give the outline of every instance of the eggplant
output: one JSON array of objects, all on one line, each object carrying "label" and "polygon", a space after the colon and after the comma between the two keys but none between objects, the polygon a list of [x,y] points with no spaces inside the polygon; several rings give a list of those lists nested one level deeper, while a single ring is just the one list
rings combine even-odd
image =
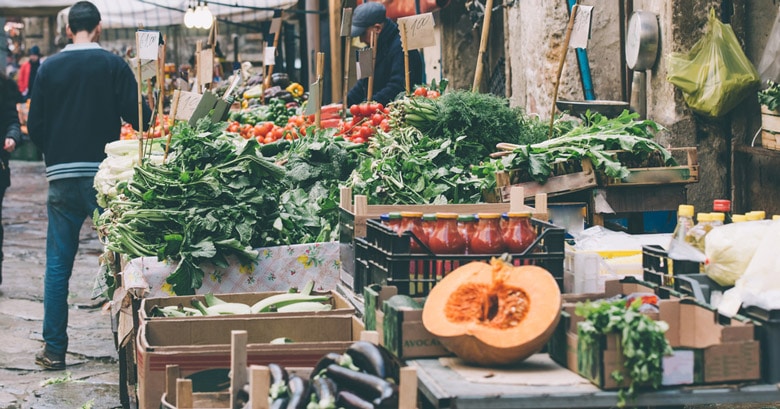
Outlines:
[{"label": "eggplant", "polygon": [[272,73],[271,76],[271,82],[273,86],[280,86],[281,88],[285,88],[289,86],[291,82],[290,81],[288,74],[284,73]]},{"label": "eggplant", "polygon": [[393,379],[397,384],[400,370],[400,364],[392,354],[384,348],[367,341],[356,341],[346,350],[346,354],[350,356],[354,365],[364,371],[384,379]]},{"label": "eggplant", "polygon": [[319,409],[337,409],[336,402],[337,386],[333,380],[325,377],[315,377],[310,384],[316,397],[316,401]]},{"label": "eggplant", "polygon": [[372,374],[350,370],[335,364],[330,364],[325,371],[325,376],[332,379],[336,384],[340,390],[347,390],[352,392],[364,399],[372,403],[375,407],[382,408],[396,407],[398,398],[396,385],[391,383],[384,379]]},{"label": "eggplant", "polygon": [[288,374],[285,368],[275,363],[271,363],[267,365],[269,370],[270,378],[269,396],[274,400],[280,396],[286,396],[288,379]]},{"label": "eggplant", "polygon": [[342,365],[342,355],[334,352],[330,352],[323,356],[317,363],[311,372],[311,376],[314,377],[318,375],[331,364]]},{"label": "eggplant", "polygon": [[289,400],[287,397],[280,397],[272,401],[271,406],[270,404],[269,409],[283,409],[287,408],[287,407]]},{"label": "eggplant", "polygon": [[372,403],[365,400],[359,396],[349,391],[339,391],[337,399],[337,407],[347,409],[374,409],[374,405]]},{"label": "eggplant", "polygon": [[310,401],[309,387],[307,380],[296,375],[291,375],[287,382],[289,400],[286,409],[305,409]]}]

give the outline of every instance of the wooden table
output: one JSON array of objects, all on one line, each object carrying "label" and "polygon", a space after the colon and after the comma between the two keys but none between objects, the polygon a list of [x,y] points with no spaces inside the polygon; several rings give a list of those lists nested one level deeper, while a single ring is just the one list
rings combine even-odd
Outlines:
[{"label": "wooden table", "polygon": [[[574,385],[534,386],[512,384],[478,383],[469,381],[456,371],[442,365],[438,359],[421,359],[408,361],[408,365],[416,367],[421,408],[469,408],[492,409],[504,408],[509,409],[535,408],[558,409],[581,408],[614,408],[617,404],[617,391],[604,391],[589,383],[579,383]],[[634,401],[629,402],[628,406],[647,407],[682,407],[686,405],[742,403],[757,402],[780,402],[780,390],[777,385],[761,384],[752,385],[721,385],[690,387],[676,387],[640,393]]]}]

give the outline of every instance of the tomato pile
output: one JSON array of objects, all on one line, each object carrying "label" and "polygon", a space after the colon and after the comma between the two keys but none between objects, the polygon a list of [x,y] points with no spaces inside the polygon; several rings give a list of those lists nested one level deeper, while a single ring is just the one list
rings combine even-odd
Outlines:
[{"label": "tomato pile", "polygon": [[430,89],[424,86],[420,86],[415,89],[413,93],[413,96],[419,96],[426,97],[431,99],[435,99],[441,96],[440,92],[436,90]]},{"label": "tomato pile", "polygon": [[[128,123],[124,123],[121,128],[120,133],[120,139],[122,140],[137,139],[136,130]],[[158,138],[162,136],[163,125],[161,125],[160,120],[160,116],[156,116],[155,125],[151,133],[151,138]],[[163,119],[164,123],[164,129],[167,135],[170,131],[169,129],[172,125],[173,121],[168,115],[164,115]],[[149,131],[144,133],[144,138],[150,137]]]},{"label": "tomato pile", "polygon": [[385,131],[389,130],[389,121],[388,116],[389,110],[380,103],[369,102],[353,105],[349,109],[352,116],[351,121],[341,123],[337,134],[354,143],[365,143],[375,134],[377,129]]}]

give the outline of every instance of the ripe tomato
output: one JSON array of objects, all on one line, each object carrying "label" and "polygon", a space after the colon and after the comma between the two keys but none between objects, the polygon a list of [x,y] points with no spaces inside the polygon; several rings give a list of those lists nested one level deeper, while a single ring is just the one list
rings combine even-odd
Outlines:
[{"label": "ripe tomato", "polygon": [[388,132],[390,128],[388,118],[387,120],[386,118],[382,120],[379,126],[380,129],[385,132]]},{"label": "ripe tomato", "polygon": [[361,126],[359,132],[359,136],[362,138],[366,140],[373,134],[373,130],[374,129],[369,126]]},{"label": "ripe tomato", "polygon": [[356,144],[362,144],[366,142],[366,141],[364,138],[360,137],[354,137],[356,138],[352,138],[351,141],[352,142]]},{"label": "ripe tomato", "polygon": [[363,103],[365,104],[361,104],[360,111],[361,109],[361,116],[364,117],[368,117],[375,112],[375,107],[373,104],[369,103]]},{"label": "ripe tomato", "polygon": [[374,126],[379,126],[384,119],[384,115],[380,114],[381,113],[376,113],[372,115],[371,120],[371,124]]},{"label": "ripe tomato", "polygon": [[416,88],[413,94],[415,96],[426,96],[428,91],[426,87],[419,87],[417,88]]},{"label": "ripe tomato", "polygon": [[439,91],[431,90],[427,92],[426,97],[431,99],[435,99],[441,96]]},{"label": "ripe tomato", "polygon": [[361,111],[361,109],[359,105],[355,104],[353,105],[351,105],[349,109],[350,112],[353,117],[356,116],[360,115]]}]

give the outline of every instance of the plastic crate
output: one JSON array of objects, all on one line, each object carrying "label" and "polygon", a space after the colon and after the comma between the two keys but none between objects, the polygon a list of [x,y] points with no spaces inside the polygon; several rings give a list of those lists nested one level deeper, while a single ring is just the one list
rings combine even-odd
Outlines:
[{"label": "plastic crate", "polygon": [[741,309],[740,314],[745,316],[761,324],[757,329],[758,334],[761,345],[762,373],[762,380],[766,383],[774,384],[780,382],[780,310],[766,310],[762,308],[754,306],[748,306]]},{"label": "plastic crate", "polygon": [[644,280],[659,285],[674,288],[674,275],[700,274],[701,270],[701,263],[682,260],[675,260],[668,257],[667,253],[662,247],[655,245],[644,245],[642,248],[642,256],[643,276]]},{"label": "plastic crate", "polygon": [[[468,254],[454,255],[420,254],[410,253],[410,244],[413,236],[411,232],[405,232],[400,235],[373,218],[367,221],[367,237],[354,239],[360,245],[356,246],[356,265],[364,263],[368,265],[365,284],[379,284],[397,286],[399,294],[423,296],[427,295],[432,287],[448,273],[458,267],[472,261],[487,261],[500,254]],[[532,223],[537,232],[537,239],[525,252],[511,255],[514,265],[537,265],[550,271],[561,289],[563,289],[564,229],[533,218]]]}]

